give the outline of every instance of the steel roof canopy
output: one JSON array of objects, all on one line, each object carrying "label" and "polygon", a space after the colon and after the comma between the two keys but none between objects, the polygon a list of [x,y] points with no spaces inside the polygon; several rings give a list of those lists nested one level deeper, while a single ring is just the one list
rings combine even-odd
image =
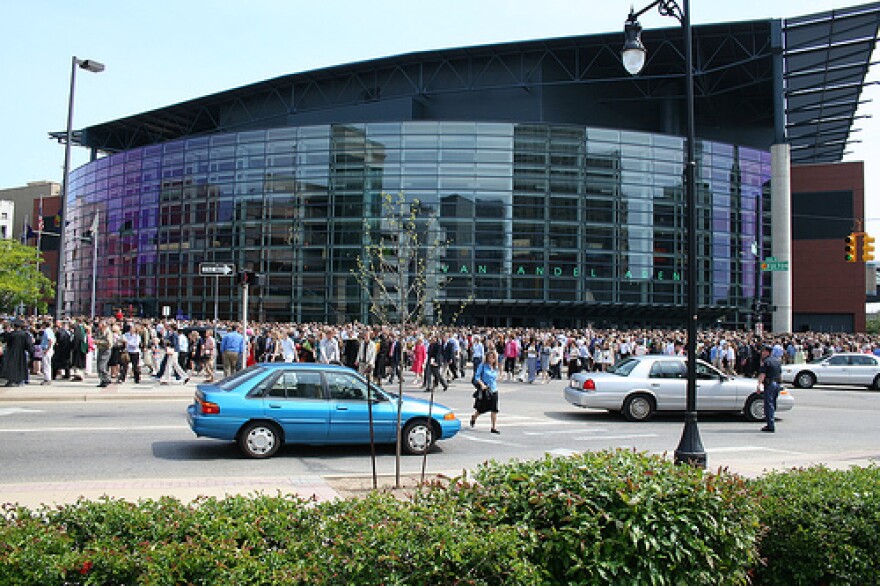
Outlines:
[{"label": "steel roof canopy", "polygon": [[783,20],[784,50],[784,77],[787,138],[792,148],[791,157],[792,163],[838,162],[842,159],[853,128],[865,81],[880,28],[880,3],[874,3],[845,8]]},{"label": "steel roof canopy", "polygon": [[[476,104],[487,95],[479,92],[534,90],[552,111],[552,100],[571,99],[555,92],[560,88],[582,88],[607,111],[617,109],[614,123],[622,128],[631,123],[634,130],[659,130],[645,127],[653,114],[638,116],[645,107],[682,96],[683,71],[680,27],[650,30],[651,49],[644,73],[634,78],[625,73],[619,59],[623,32],[426,51],[290,74],[89,127],[75,134],[76,143],[104,152],[116,152],[181,138],[256,128],[339,122],[339,112],[350,118],[374,105],[404,100],[415,103],[446,94],[467,94]],[[842,159],[853,128],[880,26],[880,1],[784,20],[764,20],[694,26],[697,135],[716,140],[709,132],[723,124],[768,129],[740,142],[762,148],[771,146],[774,125],[782,120],[786,140],[792,145],[792,163],[834,162]],[[773,46],[774,26],[782,24],[782,105],[774,105],[773,60],[780,48]],[[62,141],[67,135],[55,132],[49,136]],[[784,117],[773,113],[784,107]]]}]

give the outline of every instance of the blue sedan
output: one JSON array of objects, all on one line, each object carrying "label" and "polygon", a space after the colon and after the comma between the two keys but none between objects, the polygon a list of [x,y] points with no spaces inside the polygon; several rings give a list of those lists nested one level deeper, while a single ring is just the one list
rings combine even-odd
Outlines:
[{"label": "blue sedan", "polygon": [[[187,408],[187,421],[197,436],[236,441],[245,455],[254,458],[272,457],[283,444],[325,445],[330,444],[364,444],[370,441],[369,411],[371,405],[375,443],[395,443],[398,417],[398,396],[368,383],[361,375],[346,367],[311,363],[263,363],[252,366],[214,384],[202,384],[197,387],[194,403]],[[450,439],[461,429],[461,423],[450,408],[419,399],[403,397],[401,407],[402,449],[409,454],[423,455],[438,439]]]}]

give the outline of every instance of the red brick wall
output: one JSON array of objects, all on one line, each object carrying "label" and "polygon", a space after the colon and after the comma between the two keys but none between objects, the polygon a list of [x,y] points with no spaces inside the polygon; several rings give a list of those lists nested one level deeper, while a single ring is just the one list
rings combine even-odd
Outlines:
[{"label": "red brick wall", "polygon": [[[830,314],[852,314],[856,332],[865,332],[865,263],[847,263],[844,259],[844,236],[831,240],[792,240],[793,313]],[[791,194],[801,193],[835,191],[852,191],[854,214],[857,220],[864,220],[864,166],[862,162],[792,166],[791,171]]]}]

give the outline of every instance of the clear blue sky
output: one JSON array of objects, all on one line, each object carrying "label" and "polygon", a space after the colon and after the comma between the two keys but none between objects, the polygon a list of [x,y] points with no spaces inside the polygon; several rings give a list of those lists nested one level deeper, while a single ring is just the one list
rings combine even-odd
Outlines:
[{"label": "clear blue sky", "polygon": [[[47,132],[65,129],[71,57],[95,59],[108,67],[102,74],[78,72],[74,127],[80,128],[293,72],[423,50],[520,40],[620,31],[632,4],[637,10],[650,2],[617,0],[398,0],[327,0],[320,2],[301,0],[157,0],[133,3],[122,0],[30,0],[5,3],[0,30],[5,55],[0,70],[0,130],[0,188],[14,187],[36,180],[60,181],[64,147],[48,139]],[[693,24],[803,15],[861,3],[842,0],[690,0]],[[875,118],[857,121],[859,141],[845,159],[866,161],[866,218],[880,229],[880,202],[875,194],[880,185],[880,105],[868,104],[858,114],[878,114]],[[646,29],[678,26],[653,10],[639,19]],[[87,162],[87,152],[74,148],[72,168]],[[878,98],[878,88],[868,87],[863,97]],[[875,67],[868,79],[880,79]]]}]

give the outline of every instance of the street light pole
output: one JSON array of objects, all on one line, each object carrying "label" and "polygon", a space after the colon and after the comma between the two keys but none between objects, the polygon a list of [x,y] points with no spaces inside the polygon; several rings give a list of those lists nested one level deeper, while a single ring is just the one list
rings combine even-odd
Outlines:
[{"label": "street light pole", "polygon": [[93,60],[80,60],[74,55],[72,59],[66,132],[65,149],[59,217],[60,218],[57,283],[56,292],[56,318],[60,319],[64,316],[65,278],[66,235],[66,212],[69,184],[70,155],[73,131],[72,129],[73,119],[76,73],[78,67],[97,74],[105,69],[105,65]]},{"label": "street light pole", "polygon": [[683,0],[680,7],[675,0],[657,0],[638,12],[631,11],[625,26],[625,42],[622,54],[622,61],[628,72],[634,75],[640,72],[645,62],[646,51],[640,39],[641,27],[636,18],[656,6],[661,15],[674,17],[681,23],[683,35],[685,63],[686,117],[686,156],[684,173],[687,243],[686,293],[687,313],[687,388],[685,424],[680,442],[675,451],[675,463],[687,463],[703,468],[707,466],[707,458],[700,436],[697,421],[696,394],[696,377],[698,309],[697,297],[698,287],[697,279],[698,247],[697,235],[698,219],[696,200],[695,155],[695,120],[692,33],[690,19],[689,0]]}]

